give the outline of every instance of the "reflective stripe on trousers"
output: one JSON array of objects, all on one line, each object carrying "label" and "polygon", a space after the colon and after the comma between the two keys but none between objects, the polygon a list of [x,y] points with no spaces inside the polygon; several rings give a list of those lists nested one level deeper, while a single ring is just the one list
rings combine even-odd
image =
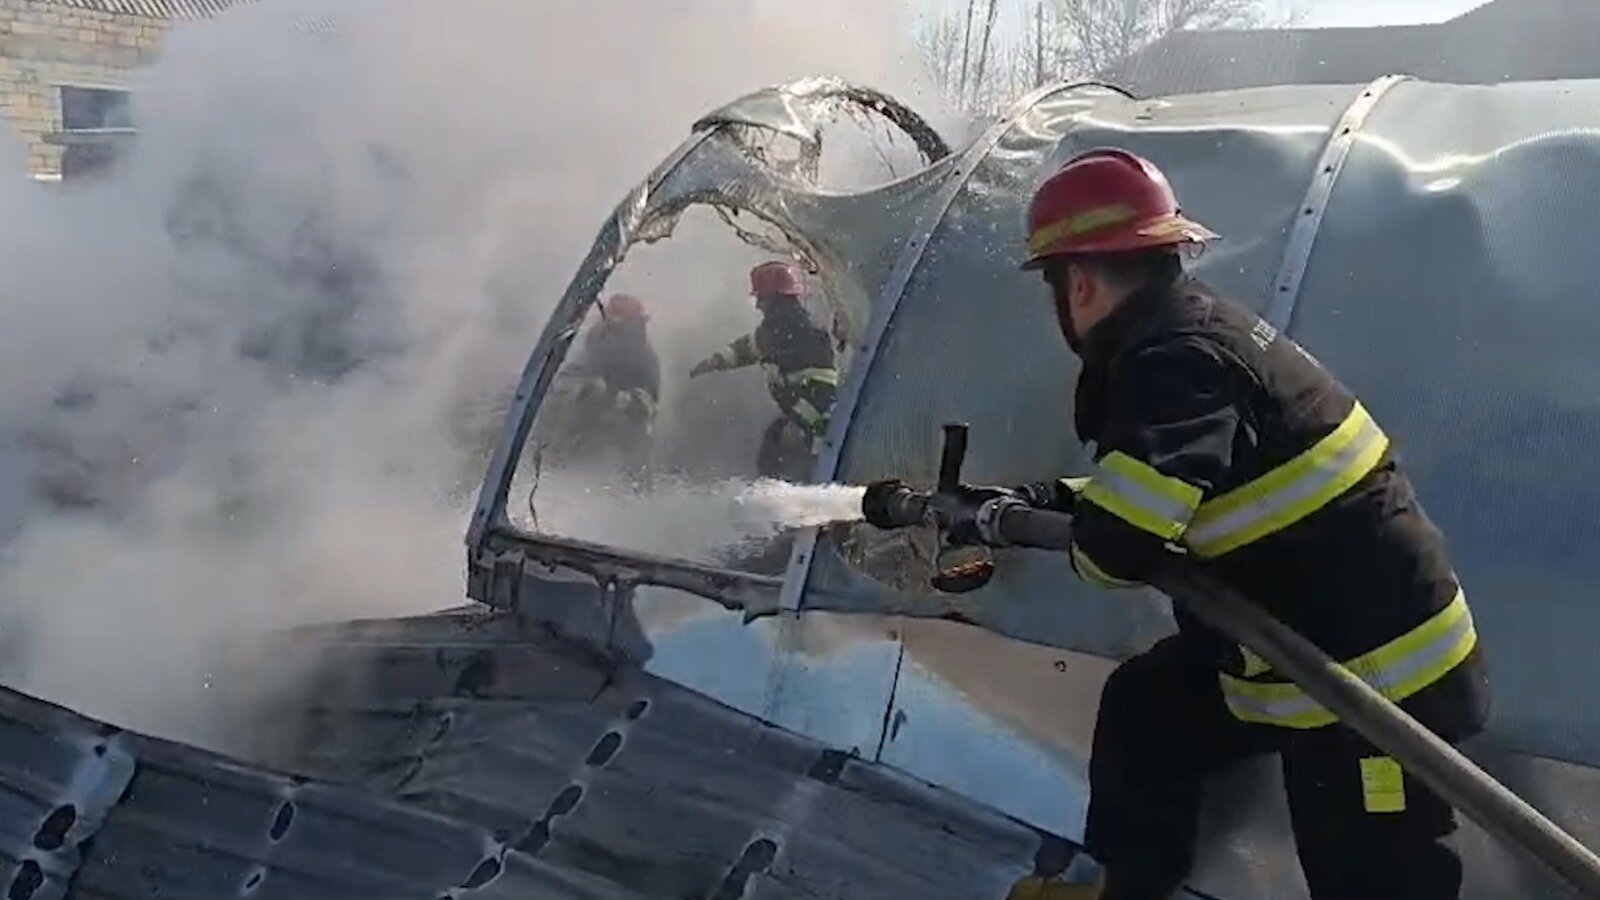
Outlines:
[{"label": "reflective stripe on trousers", "polygon": [[1200,505],[1183,536],[1183,543],[1201,557],[1216,557],[1281,530],[1312,514],[1354,486],[1377,466],[1388,446],[1388,438],[1358,401],[1338,428],[1300,455],[1243,486]]},{"label": "reflective stripe on trousers", "polygon": [[1124,589],[1142,586],[1137,583],[1119,579],[1106,572],[1074,541],[1070,544],[1070,562],[1075,572],[1084,580],[1096,586],[1111,589]]},{"label": "reflective stripe on trousers", "polygon": [[814,382],[821,383],[836,387],[838,386],[838,373],[836,369],[830,368],[809,368],[786,373],[781,377],[785,384],[798,386]]},{"label": "reflective stripe on trousers", "polygon": [[[1477,637],[1463,591],[1458,590],[1450,604],[1417,627],[1371,651],[1341,664],[1392,702],[1398,702],[1437,682],[1463,661],[1475,648]],[[1291,682],[1257,682],[1224,673],[1220,676],[1223,697],[1235,716],[1244,721],[1301,729],[1319,728],[1337,721],[1337,717]]]}]

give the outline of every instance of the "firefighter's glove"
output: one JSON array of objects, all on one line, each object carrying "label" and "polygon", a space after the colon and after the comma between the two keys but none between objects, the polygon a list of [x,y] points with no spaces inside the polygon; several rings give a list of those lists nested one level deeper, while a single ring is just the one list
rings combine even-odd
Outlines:
[{"label": "firefighter's glove", "polygon": [[630,418],[641,420],[648,420],[653,416],[652,401],[648,393],[641,389],[634,389],[617,393],[615,399],[616,407],[621,414]]},{"label": "firefighter's glove", "polygon": [[592,377],[585,377],[578,382],[574,392],[574,397],[577,402],[585,405],[604,402],[604,396],[606,392],[606,387],[603,379]]},{"label": "firefighter's glove", "polygon": [[1075,503],[1089,481],[1089,477],[1074,477],[1026,484],[1014,489],[1016,496],[1023,502],[1033,508],[1057,511],[1070,514],[1075,511]]},{"label": "firefighter's glove", "polygon": [[865,521],[879,529],[888,530],[907,527],[918,523],[904,521],[895,514],[895,505],[890,503],[891,499],[910,489],[905,483],[898,479],[887,479],[870,483],[866,488],[862,503],[862,509]]},{"label": "firefighter's glove", "polygon": [[1053,507],[1061,501],[1055,482],[1034,482],[1014,488],[1016,493],[1028,506],[1039,509],[1048,509]]},{"label": "firefighter's glove", "polygon": [[1005,543],[998,531],[999,516],[1007,506],[1026,505],[1027,501],[1014,490],[995,487],[978,487],[962,485],[953,493],[936,495],[935,504],[940,511],[942,522],[950,541],[955,544],[983,544],[1002,547]]}]

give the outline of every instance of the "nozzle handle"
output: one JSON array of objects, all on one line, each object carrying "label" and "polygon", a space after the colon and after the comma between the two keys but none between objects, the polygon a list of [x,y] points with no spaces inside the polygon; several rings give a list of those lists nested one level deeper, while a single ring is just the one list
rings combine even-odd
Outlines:
[{"label": "nozzle handle", "polygon": [[959,486],[961,472],[967,447],[969,428],[966,423],[948,423],[943,426],[943,440],[937,493],[954,493]]}]

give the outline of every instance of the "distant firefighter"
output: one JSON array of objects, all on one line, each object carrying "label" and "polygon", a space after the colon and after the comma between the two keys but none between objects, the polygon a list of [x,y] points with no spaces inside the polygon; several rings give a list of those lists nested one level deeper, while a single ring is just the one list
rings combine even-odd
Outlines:
[{"label": "distant firefighter", "polygon": [[640,298],[629,294],[616,294],[600,306],[601,320],[587,335],[578,354],[565,373],[568,385],[560,441],[567,458],[608,465],[617,460],[630,475],[645,475],[650,457],[653,428],[660,397],[660,362],[648,336],[649,316]]},{"label": "distant firefighter", "polygon": [[769,391],[782,413],[766,429],[757,460],[758,471],[765,476],[799,481],[809,476],[814,459],[814,445],[826,432],[838,385],[835,349],[829,332],[815,323],[802,302],[803,286],[797,269],[790,262],[774,261],[758,265],[750,271],[751,289],[763,319],[754,331],[732,342],[727,348],[693,366],[691,377],[759,364],[765,369]]},{"label": "distant firefighter", "polygon": [[583,347],[583,362],[615,405],[648,422],[653,422],[660,395],[660,363],[648,335],[648,315],[641,300],[632,294],[616,294],[601,308],[602,320],[588,336]]}]

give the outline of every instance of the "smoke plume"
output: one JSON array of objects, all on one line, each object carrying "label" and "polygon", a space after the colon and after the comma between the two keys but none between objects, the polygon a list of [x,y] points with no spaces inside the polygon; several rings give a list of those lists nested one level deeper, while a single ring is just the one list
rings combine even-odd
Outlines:
[{"label": "smoke plume", "polygon": [[[19,147],[0,154],[0,253],[0,547],[0,673],[8,684],[129,727],[214,744],[216,724],[201,714],[214,673],[258,650],[260,637],[291,624],[434,610],[463,602],[463,531],[496,417],[550,309],[611,206],[713,106],[763,85],[823,72],[883,87],[921,105],[908,24],[898,4],[857,0],[639,0],[316,3],[267,0],[173,30],[160,61],[135,83],[139,139],[109,178],[52,186],[25,181]],[[332,16],[336,33],[295,27],[307,16]],[[657,307],[655,319],[683,332],[670,307]]]}]

